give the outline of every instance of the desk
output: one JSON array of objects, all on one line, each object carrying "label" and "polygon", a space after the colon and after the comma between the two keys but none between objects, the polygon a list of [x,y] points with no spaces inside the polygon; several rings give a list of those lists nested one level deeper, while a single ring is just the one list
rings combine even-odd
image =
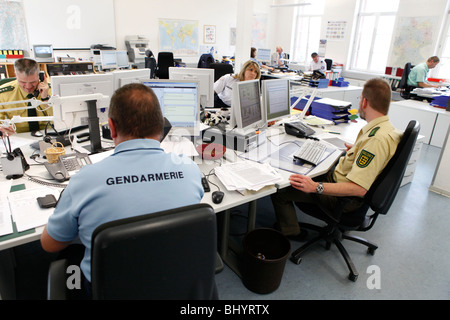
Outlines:
[{"label": "desk", "polygon": [[[214,183],[219,185],[221,191],[225,191],[225,197],[221,204],[213,204],[211,200],[211,193],[217,189],[214,185],[211,185],[211,192],[205,194],[201,203],[208,203],[214,208],[215,212],[222,212],[222,231],[221,244],[218,250],[223,261],[241,278],[238,257],[242,252],[242,248],[233,241],[229,236],[231,209],[242,204],[249,203],[247,231],[251,231],[255,228],[256,216],[256,204],[257,200],[277,192],[277,190],[290,186],[289,179],[293,172],[277,169],[283,179],[274,186],[268,186],[257,192],[247,192],[245,196],[235,191],[227,191],[220,181],[216,176],[211,176],[210,180]],[[353,143],[362,127],[367,123],[360,119],[357,123],[340,124],[336,126],[332,126],[333,131],[342,133],[338,136],[344,140]],[[268,140],[258,148],[269,148],[272,143],[278,145],[287,141],[293,141],[301,139],[285,134],[282,126],[275,126],[267,129]],[[328,158],[313,169],[308,175],[312,177],[315,177],[325,173],[334,165],[341,155],[341,151],[337,150],[328,157]],[[209,173],[218,164],[206,161],[198,164],[200,168],[205,175]],[[226,158],[231,161],[243,161],[243,159],[238,157],[243,153],[227,149]],[[335,137],[337,136],[326,132],[319,128],[315,128],[318,137],[325,138]]]},{"label": "desk", "polygon": [[[221,247],[218,250],[224,261],[229,267],[239,275],[240,273],[236,256],[232,253],[239,253],[240,248],[231,242],[228,233],[229,229],[231,209],[242,204],[249,203],[249,218],[247,228],[249,231],[255,228],[256,212],[256,204],[257,200],[277,192],[278,188],[283,188],[289,185],[288,179],[291,173],[280,170],[283,177],[283,181],[276,185],[266,187],[257,192],[249,192],[244,195],[234,191],[230,192],[226,190],[217,177],[211,175],[210,180],[219,185],[221,190],[225,192],[224,200],[219,204],[212,203],[211,197],[211,193],[216,190],[214,185],[211,184],[211,192],[205,194],[201,202],[210,204],[216,213],[223,212],[223,227]],[[39,240],[44,228],[43,226],[37,228],[30,234],[25,235],[8,240],[0,242],[0,250],[4,250],[34,241]],[[341,137],[353,142],[360,128],[366,123],[360,120],[357,124],[341,124],[337,126],[333,126],[333,132],[338,130],[343,133]],[[339,157],[340,153],[336,152],[325,161],[310,172],[310,175],[316,176],[329,170],[329,169]],[[200,161],[200,159],[195,159],[203,173],[207,174],[221,162],[213,161]],[[44,166],[31,166],[30,170],[25,173],[51,179]],[[287,135],[283,133],[282,127],[269,129],[277,136],[278,141],[293,140],[298,138]],[[24,177],[12,182],[12,185],[25,184],[26,188],[31,188],[40,186]],[[227,150],[226,158],[230,161],[241,161],[233,150]],[[28,158],[33,151],[28,145],[21,148],[27,159],[30,164],[33,162]],[[0,175],[0,183],[8,183],[4,175]],[[322,135],[335,136],[328,133],[323,133],[320,128],[315,131]],[[0,291],[4,286],[12,287],[1,280],[2,281]],[[17,135],[30,138],[29,133]],[[0,279],[2,279],[2,270],[0,270]],[[10,276],[9,281],[14,280]],[[11,264],[12,259],[8,258]],[[6,262],[1,264],[5,266]],[[4,279],[8,277],[3,276]]]},{"label": "desk", "polygon": [[450,113],[444,109],[430,106],[429,103],[415,100],[403,100],[403,101],[391,103],[389,114],[390,120],[396,128],[403,130],[411,120],[418,120],[421,126],[420,134],[425,136],[424,142],[437,147],[442,148],[444,143],[447,132],[447,129],[450,123]]}]

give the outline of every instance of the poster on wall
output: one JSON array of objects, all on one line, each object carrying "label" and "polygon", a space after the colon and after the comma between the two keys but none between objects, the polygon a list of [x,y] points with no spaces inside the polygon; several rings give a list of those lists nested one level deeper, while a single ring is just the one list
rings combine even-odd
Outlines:
[{"label": "poster on wall", "polygon": [[25,18],[24,11],[22,3],[18,2],[7,1],[2,3],[0,7],[0,30],[3,30],[0,34],[0,49],[19,49],[23,50],[28,49],[28,44],[27,31],[25,23]]},{"label": "poster on wall", "polygon": [[204,25],[204,41],[202,41],[206,44],[215,44],[216,42],[216,26],[214,25]]},{"label": "poster on wall", "polygon": [[166,19],[159,19],[159,51],[165,51],[172,52],[176,56],[198,56],[199,42],[198,21]]},{"label": "poster on wall", "polygon": [[319,49],[318,53],[319,57],[325,57],[326,53],[326,49],[327,41],[326,39],[320,39],[319,45]]},{"label": "poster on wall", "polygon": [[266,14],[260,14],[256,15],[257,14],[253,15],[252,36],[252,47],[259,48],[266,48],[269,46],[267,45],[268,39],[267,33],[268,25],[268,19]]},{"label": "poster on wall", "polygon": [[326,39],[330,41],[343,41],[345,37],[346,33],[347,23],[346,21],[328,21],[326,35]]}]

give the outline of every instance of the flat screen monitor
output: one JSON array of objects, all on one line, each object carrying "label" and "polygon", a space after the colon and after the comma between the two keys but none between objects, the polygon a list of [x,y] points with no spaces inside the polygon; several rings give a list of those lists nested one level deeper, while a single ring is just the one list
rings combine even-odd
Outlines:
[{"label": "flat screen monitor", "polygon": [[233,97],[231,111],[231,124],[233,128],[245,131],[249,129],[257,129],[263,127],[265,124],[265,111],[261,102],[260,89],[259,80],[251,80],[249,81],[243,81],[235,83],[233,89]]},{"label": "flat screen monitor", "polygon": [[127,51],[116,51],[116,56],[117,68],[122,68],[120,69],[129,68],[129,64],[128,55]]},{"label": "flat screen monitor", "polygon": [[[52,95],[56,95],[63,97],[99,93],[109,97],[109,99],[102,100],[97,101],[97,112],[100,123],[108,120],[108,110],[111,97],[114,91],[113,82],[113,74],[91,74],[89,75],[77,75],[55,76],[51,77],[51,81]],[[69,130],[76,127],[89,125],[89,116],[86,102],[67,102],[58,106],[56,105],[53,106],[54,124],[56,131],[62,131]]]},{"label": "flat screen monitor", "polygon": [[117,68],[117,62],[116,51],[114,50],[102,50],[101,53],[101,66],[102,70],[115,69]]},{"label": "flat screen monitor", "polygon": [[150,77],[150,69],[134,69],[130,70],[117,70],[111,73],[113,74],[114,90],[116,90],[121,87],[127,84],[132,83],[140,83],[142,79],[143,80],[151,78]]},{"label": "flat screen monitor", "polygon": [[291,113],[290,100],[290,85],[289,80],[285,79],[275,79],[271,80],[266,80],[262,81],[262,98],[267,122],[274,121],[278,120],[284,117],[288,117]]},{"label": "flat screen monitor", "polygon": [[185,68],[169,67],[169,79],[174,80],[189,80],[198,81],[199,83],[200,104],[204,107],[214,107],[214,69],[198,68]]},{"label": "flat screen monitor", "polygon": [[261,62],[266,62],[270,63],[271,59],[271,51],[272,50],[268,49],[259,48],[257,51],[257,60]]},{"label": "flat screen monitor", "polygon": [[53,52],[53,48],[52,45],[48,44],[46,45],[33,45],[33,49],[35,60],[38,62],[54,62]]},{"label": "flat screen monitor", "polygon": [[169,135],[174,136],[198,136],[200,133],[200,110],[199,87],[199,81],[185,80],[148,79],[140,81],[145,85],[152,88],[158,98],[163,114],[170,122],[172,126],[172,129]]}]

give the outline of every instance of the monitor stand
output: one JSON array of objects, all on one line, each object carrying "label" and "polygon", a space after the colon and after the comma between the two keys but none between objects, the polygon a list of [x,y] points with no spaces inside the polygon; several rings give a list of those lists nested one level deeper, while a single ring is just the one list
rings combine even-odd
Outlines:
[{"label": "monitor stand", "polygon": [[102,147],[101,142],[99,119],[97,113],[97,100],[87,100],[88,112],[88,123],[90,139],[90,146],[84,146],[84,148],[93,154],[105,151]]}]

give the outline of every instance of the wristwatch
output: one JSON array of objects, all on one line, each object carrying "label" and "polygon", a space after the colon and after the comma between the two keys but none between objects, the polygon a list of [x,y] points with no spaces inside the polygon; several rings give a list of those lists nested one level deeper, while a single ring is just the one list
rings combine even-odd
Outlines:
[{"label": "wristwatch", "polygon": [[317,188],[316,186],[316,191],[318,194],[322,194],[324,190],[323,183],[321,182],[319,182]]},{"label": "wristwatch", "polygon": [[41,98],[41,101],[48,101],[50,98],[50,96],[45,97],[47,98]]}]

